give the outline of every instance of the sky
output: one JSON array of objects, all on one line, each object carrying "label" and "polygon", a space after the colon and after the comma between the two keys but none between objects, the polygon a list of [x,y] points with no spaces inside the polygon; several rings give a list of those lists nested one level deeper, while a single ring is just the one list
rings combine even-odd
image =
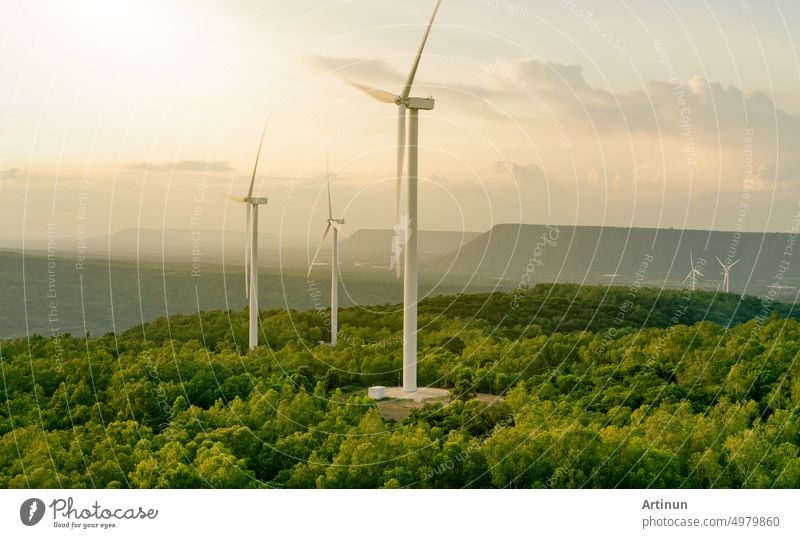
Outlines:
[{"label": "sky", "polygon": [[[346,78],[399,93],[433,7],[433,0],[299,0],[295,1],[99,0],[0,2],[0,240],[97,236],[132,227],[243,230],[245,209],[233,198],[246,192],[261,131],[270,119],[255,191],[271,200],[261,220],[264,232],[316,240],[326,216],[325,185],[327,162],[333,175],[334,211],[346,220],[345,233],[365,228],[391,228],[394,218],[396,106],[376,102],[344,82]],[[436,110],[420,113],[420,225],[423,229],[480,231],[508,222],[766,231],[791,231],[800,207],[800,62],[798,58],[800,4],[786,0],[525,0],[444,0],[418,73],[413,95],[436,97]]]}]

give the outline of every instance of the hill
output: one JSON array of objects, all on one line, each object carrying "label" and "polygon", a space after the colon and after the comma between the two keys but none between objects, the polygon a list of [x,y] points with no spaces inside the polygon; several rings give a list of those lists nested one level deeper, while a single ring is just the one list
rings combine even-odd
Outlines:
[{"label": "hill", "polygon": [[[357,231],[341,242],[341,255],[344,261],[348,263],[387,265],[391,255],[394,234],[393,230],[366,229]],[[470,232],[429,231],[422,230],[419,234],[419,241],[418,245],[420,257],[426,259],[444,255],[460,248],[481,235],[480,233]]]},{"label": "hill", "polygon": [[469,275],[477,279],[502,281],[515,285],[524,279],[530,283],[553,282],[601,283],[628,286],[637,281],[652,287],[680,287],[690,270],[690,257],[705,275],[698,283],[699,289],[714,290],[722,283],[722,270],[716,259],[742,260],[731,271],[731,291],[741,294],[764,296],[771,293],[789,302],[796,298],[800,284],[800,262],[792,263],[792,254],[796,237],[790,234],[772,233],[719,232],[687,230],[569,226],[552,226],[505,224],[499,225],[439,260],[434,266],[440,270],[451,267],[449,278],[463,278]]},{"label": "hill", "polygon": [[[744,322],[743,311],[756,305],[740,304],[736,296],[648,290],[631,299],[629,289],[540,286],[520,293],[445,297],[426,301],[421,313],[420,384],[450,388],[456,401],[418,408],[400,423],[383,419],[364,389],[372,384],[395,384],[399,381],[401,315],[397,307],[343,310],[340,344],[336,349],[315,343],[324,335],[324,311],[269,311],[261,317],[267,344],[252,352],[240,352],[246,337],[247,312],[210,312],[163,318],[124,333],[89,339],[66,337],[0,340],[3,377],[0,412],[0,488],[261,488],[533,487],[540,488],[796,488],[800,482],[800,418],[795,411],[800,394],[800,323],[773,313]],[[686,322],[701,319],[703,311],[730,323],[671,324],[675,306],[688,303]],[[492,403],[472,397],[477,392],[503,395]]]}]

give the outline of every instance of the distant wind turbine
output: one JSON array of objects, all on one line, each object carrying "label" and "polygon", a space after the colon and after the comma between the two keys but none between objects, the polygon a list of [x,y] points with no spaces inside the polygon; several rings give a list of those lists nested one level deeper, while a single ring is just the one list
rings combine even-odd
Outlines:
[{"label": "distant wind turbine", "polygon": [[258,301],[258,221],[259,205],[268,205],[268,198],[253,196],[254,186],[260,157],[269,121],[263,131],[258,150],[251,180],[247,196],[243,198],[234,198],[234,200],[247,204],[246,221],[245,260],[245,283],[246,295],[249,299],[249,349],[255,349],[258,345],[259,312]]},{"label": "distant wind turbine", "polygon": [[723,292],[728,293],[730,292],[730,272],[731,268],[737,264],[740,260],[734,261],[728,265],[724,264],[717,256],[717,260],[722,267],[723,275],[723,281],[722,286]]},{"label": "distant wind turbine", "polygon": [[691,270],[683,282],[685,284],[690,281],[690,288],[693,292],[696,288],[697,280],[698,277],[702,277],[704,276],[702,272],[696,268],[693,259],[693,255],[690,250],[690,256]]},{"label": "distant wind turbine", "polygon": [[310,264],[307,277],[310,277],[312,271],[327,236],[333,229],[332,244],[331,273],[331,335],[330,346],[337,346],[338,326],[338,297],[339,275],[338,248],[339,250],[339,231],[341,226],[346,222],[342,219],[334,218],[332,209],[331,190],[331,177],[329,168],[328,166],[327,180],[328,216],[327,225],[323,233]]},{"label": "distant wind turbine", "polygon": [[[437,0],[436,4],[401,94],[397,96],[389,92],[351,81],[352,85],[381,102],[397,105],[398,109],[397,156],[397,170],[396,235],[393,242],[395,263],[399,266],[400,240],[398,235],[401,225],[405,225],[404,280],[403,371],[403,388],[405,392],[417,392],[417,311],[418,289],[418,217],[417,197],[418,189],[419,110],[434,110],[434,99],[410,97],[419,64],[433,24],[441,4],[441,0]],[[407,214],[405,221],[401,223],[400,195],[403,172],[403,161],[408,147]],[[408,137],[406,137],[406,110],[409,114],[408,125]]]}]

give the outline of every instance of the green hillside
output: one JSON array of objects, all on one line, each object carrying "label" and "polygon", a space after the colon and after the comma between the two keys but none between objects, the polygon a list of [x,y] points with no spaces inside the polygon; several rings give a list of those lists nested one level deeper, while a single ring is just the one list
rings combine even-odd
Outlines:
[{"label": "green hillside", "polygon": [[[438,297],[421,304],[420,384],[450,388],[457,401],[416,410],[400,423],[382,419],[374,402],[365,396],[366,386],[399,384],[401,313],[397,306],[342,310],[340,346],[334,349],[316,343],[325,337],[326,311],[271,311],[261,314],[268,345],[243,355],[247,312],[212,311],[160,319],[129,331],[89,339],[36,337],[0,341],[3,405],[0,409],[0,487],[22,488],[95,487],[322,487],[454,487],[795,488],[800,486],[800,364],[800,327],[792,307],[705,293],[616,288],[545,285],[518,293]],[[475,393],[504,395],[494,404],[472,398]]]}]

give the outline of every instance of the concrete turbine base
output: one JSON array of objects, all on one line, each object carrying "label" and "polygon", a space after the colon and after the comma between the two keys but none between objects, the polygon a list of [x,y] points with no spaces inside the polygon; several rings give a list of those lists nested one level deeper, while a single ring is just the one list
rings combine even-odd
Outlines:
[{"label": "concrete turbine base", "polygon": [[387,399],[411,401],[418,403],[435,402],[440,402],[444,403],[450,400],[450,393],[448,390],[430,387],[418,388],[416,392],[405,392],[402,387],[386,387],[385,394]]}]

